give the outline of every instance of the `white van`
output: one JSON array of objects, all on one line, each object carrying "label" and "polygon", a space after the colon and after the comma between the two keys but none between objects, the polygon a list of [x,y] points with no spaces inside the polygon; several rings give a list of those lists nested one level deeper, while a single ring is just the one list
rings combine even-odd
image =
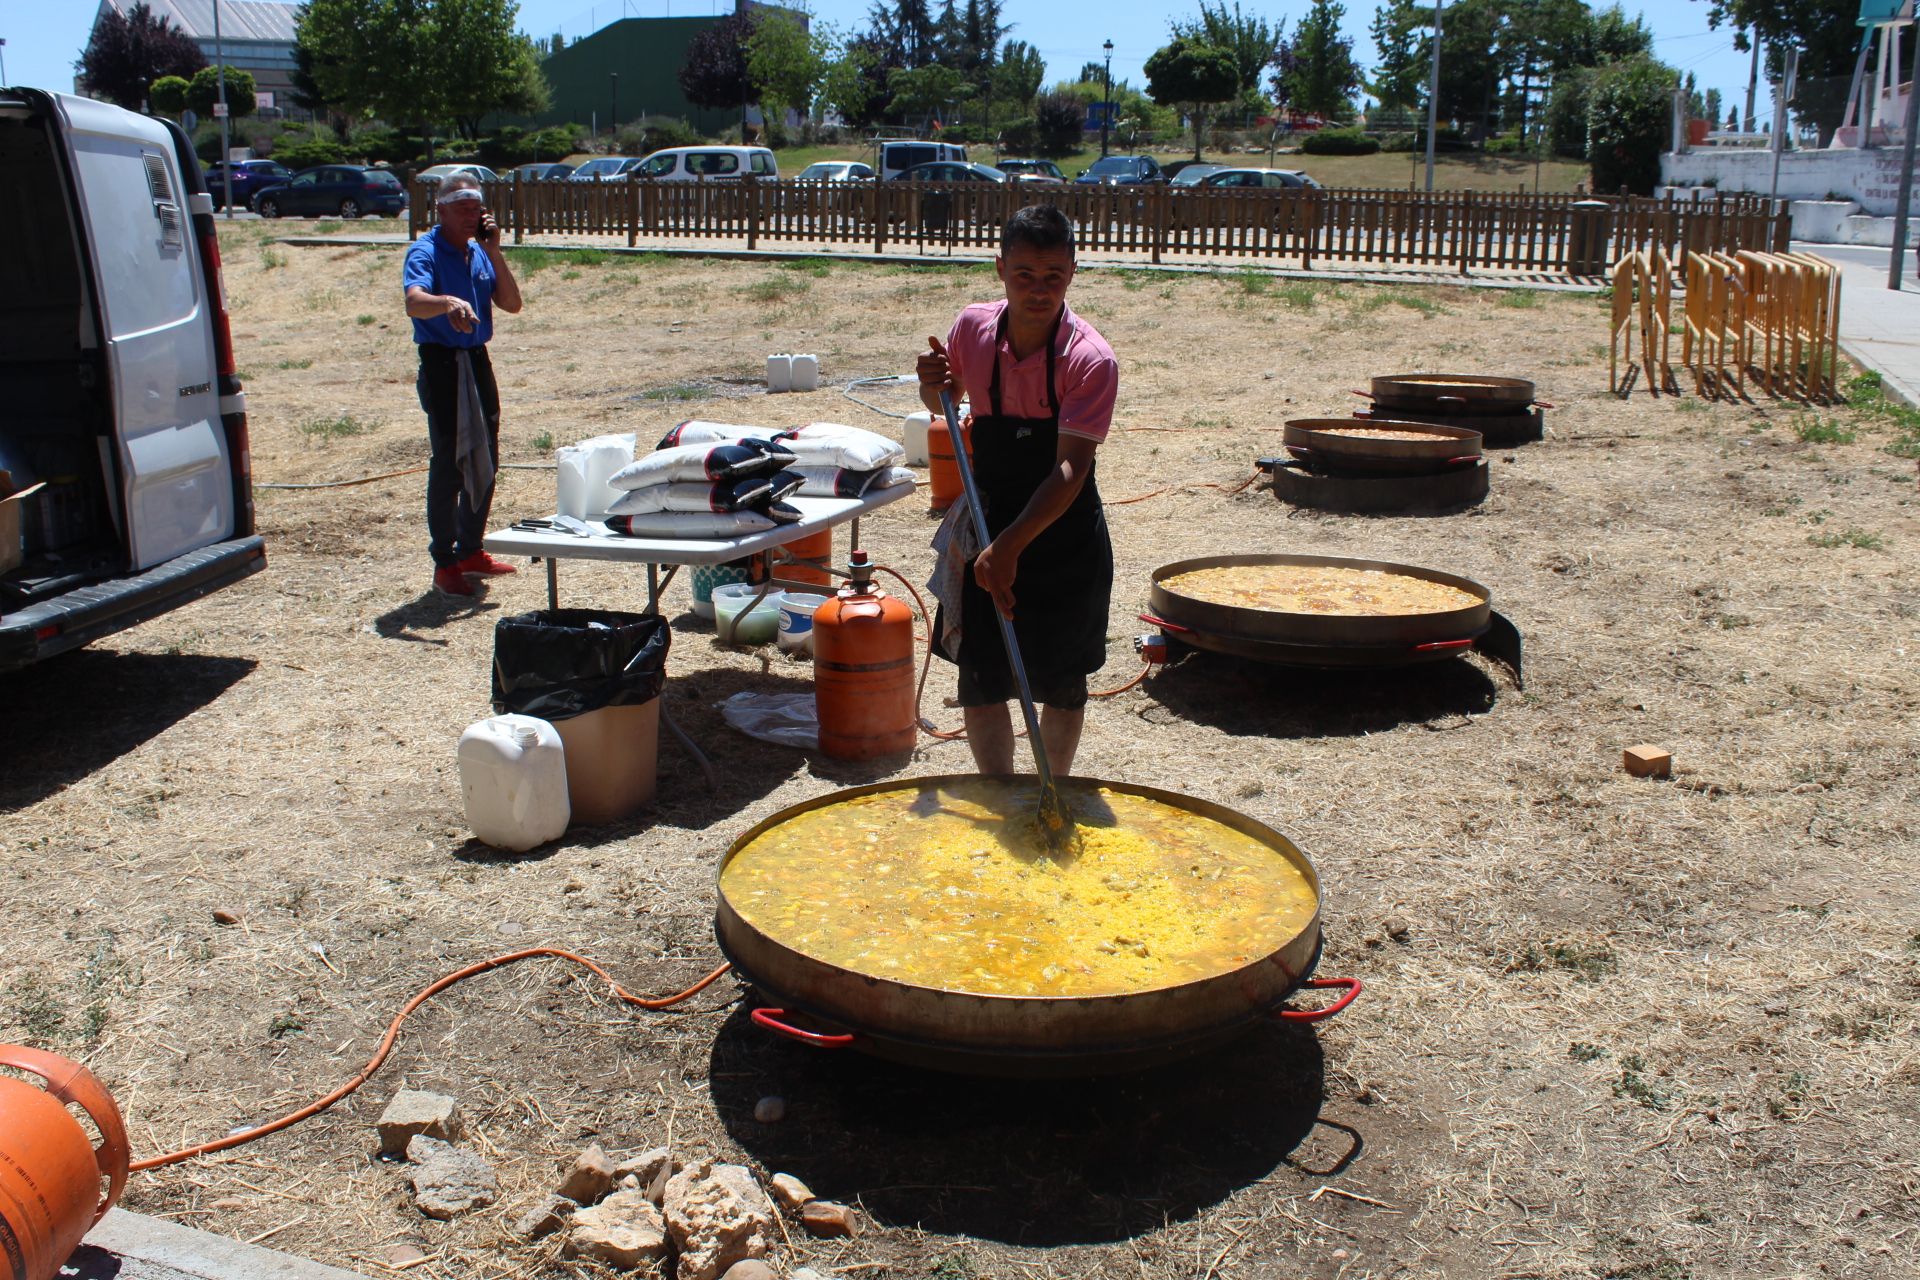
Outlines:
[{"label": "white van", "polygon": [[738,181],[747,176],[771,180],[779,178],[777,163],[772,150],[762,147],[716,145],[665,149],[649,154],[630,176],[666,182]]},{"label": "white van", "polygon": [[968,153],[963,145],[915,140],[882,142],[878,148],[878,164],[881,181],[890,181],[907,169],[920,164],[936,161],[968,162]]},{"label": "white van", "polygon": [[16,490],[40,486],[19,504],[20,542],[0,547],[0,671],[19,668],[134,625],[258,572],[265,564],[264,542],[255,533],[244,395],[235,372],[210,196],[187,138],[174,124],[87,99],[30,89],[8,89],[0,97],[0,252],[0,463]]}]

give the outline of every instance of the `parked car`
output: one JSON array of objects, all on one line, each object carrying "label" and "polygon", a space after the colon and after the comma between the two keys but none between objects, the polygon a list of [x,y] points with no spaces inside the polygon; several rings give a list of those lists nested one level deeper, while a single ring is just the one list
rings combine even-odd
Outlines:
[{"label": "parked car", "polygon": [[325,165],[304,170],[282,184],[263,189],[254,197],[254,208],[262,217],[271,219],[289,215],[355,218],[374,212],[392,218],[408,207],[407,191],[393,172],[378,168],[337,165]]},{"label": "parked car", "polygon": [[1164,183],[1166,179],[1158,164],[1152,157],[1144,155],[1110,155],[1099,159],[1074,180],[1079,185],[1151,185]]},{"label": "parked car", "polygon": [[863,162],[823,161],[808,165],[797,175],[798,181],[865,181],[874,179],[874,170]]},{"label": "parked car", "polygon": [[1009,180],[1007,175],[997,168],[983,164],[951,161],[935,161],[914,166],[897,174],[895,180],[906,181],[954,183],[1004,183]]},{"label": "parked car", "polygon": [[574,166],[562,163],[535,163],[518,166],[508,174],[513,181],[553,181],[567,179],[574,171]]},{"label": "parked car", "polygon": [[1208,174],[1200,179],[1199,185],[1204,188],[1281,189],[1319,189],[1322,185],[1301,170],[1243,167],[1245,168],[1224,168]]},{"label": "parked car", "polygon": [[1011,177],[1026,179],[1031,178],[1064,183],[1067,179],[1056,163],[1051,160],[1004,158],[996,161],[995,167]]},{"label": "parked car", "polygon": [[877,166],[881,180],[892,180],[909,168],[935,161],[968,162],[968,155],[964,145],[916,140],[883,142],[878,145]]},{"label": "parked car", "polygon": [[582,182],[621,180],[643,163],[638,157],[606,156],[588,160],[573,170],[569,177],[569,181]]},{"label": "parked car", "polygon": [[20,87],[0,92],[0,191],[7,192],[7,226],[30,251],[0,254],[0,460],[15,489],[45,486],[11,503],[22,522],[0,554],[0,671],[18,669],[136,625],[239,581],[265,567],[265,544],[255,532],[245,399],[238,381],[217,251],[213,204],[188,138],[174,123],[90,99]]},{"label": "parked car", "polygon": [[777,162],[772,151],[763,147],[735,146],[703,146],[664,149],[650,154],[634,172],[636,176],[662,182],[695,182],[738,181],[749,175],[756,178],[775,179],[779,177]]},{"label": "parked car", "polygon": [[1169,185],[1178,188],[1196,187],[1208,175],[1224,171],[1227,166],[1217,164],[1193,162],[1189,161],[1171,176]]},{"label": "parked car", "polygon": [[498,181],[500,176],[489,167],[475,163],[450,163],[433,166],[418,173],[415,180],[431,186],[457,174],[464,174],[484,183]]},{"label": "parked car", "polygon": [[206,186],[217,207],[226,207],[228,171],[231,170],[232,203],[236,207],[251,207],[252,199],[261,189],[292,179],[295,171],[273,160],[247,160],[225,164],[217,161],[206,167],[203,174]]}]

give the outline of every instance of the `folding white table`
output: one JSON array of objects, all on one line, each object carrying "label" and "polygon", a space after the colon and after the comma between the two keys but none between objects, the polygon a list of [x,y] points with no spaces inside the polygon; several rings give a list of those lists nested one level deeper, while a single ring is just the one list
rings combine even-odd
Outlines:
[{"label": "folding white table", "polygon": [[[785,545],[841,524],[851,523],[853,544],[859,543],[859,520],[863,515],[918,492],[914,484],[872,491],[860,498],[793,497],[785,500],[804,514],[802,520],[755,533],[725,538],[691,538],[681,539],[630,537],[609,532],[602,521],[585,521],[592,536],[578,536],[555,530],[502,529],[486,534],[485,549],[492,554],[531,556],[547,563],[548,608],[558,608],[558,562],[564,558],[645,564],[648,576],[647,613],[657,612],[659,596],[681,566],[722,564],[753,555],[764,555],[767,567],[761,597],[775,586],[817,587],[817,583],[779,582],[772,571],[778,563],[806,563],[818,569],[832,566],[775,556]],[[662,565],[669,568],[664,578],[659,572]],[[746,608],[734,620],[746,616]]]}]

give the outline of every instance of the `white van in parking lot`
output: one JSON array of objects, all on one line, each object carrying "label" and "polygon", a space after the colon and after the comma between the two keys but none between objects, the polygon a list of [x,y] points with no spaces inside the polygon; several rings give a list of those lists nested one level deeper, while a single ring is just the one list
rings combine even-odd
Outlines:
[{"label": "white van in parking lot", "polygon": [[20,541],[0,545],[0,671],[19,668],[147,620],[257,572],[266,564],[262,539],[255,534],[244,394],[236,377],[210,197],[188,140],[175,125],[93,100],[30,89],[0,92],[0,329],[0,465],[17,489],[38,488],[18,501]]},{"label": "white van in parking lot", "polygon": [[878,146],[878,167],[881,181],[891,181],[904,171],[917,165],[937,161],[968,162],[968,153],[963,145],[926,141],[911,140],[881,142]]},{"label": "white van in parking lot", "polygon": [[636,177],[669,182],[738,181],[747,176],[770,180],[779,178],[777,163],[771,150],[761,147],[733,146],[701,146],[664,149],[650,154],[631,174]]}]

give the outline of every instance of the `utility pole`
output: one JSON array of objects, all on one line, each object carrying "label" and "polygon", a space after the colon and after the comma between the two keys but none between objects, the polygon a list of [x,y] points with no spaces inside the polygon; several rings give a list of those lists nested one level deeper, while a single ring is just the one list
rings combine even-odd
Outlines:
[{"label": "utility pole", "polygon": [[1755,104],[1760,58],[1760,43],[1754,28],[1749,27],[1747,35],[1752,51],[1749,80],[1746,94],[1744,120],[1744,132],[1751,134],[1757,130],[1757,121]]},{"label": "utility pole", "polygon": [[1912,197],[1916,150],[1916,132],[1920,132],[1920,84],[1914,81],[1920,74],[1920,22],[1908,26],[1908,38],[1913,47],[1908,100],[1905,113],[1902,167],[1888,282],[1888,289],[1900,290],[1909,215],[1909,203]]},{"label": "utility pole", "polygon": [[1101,124],[1101,155],[1103,159],[1108,155],[1109,143],[1109,132],[1112,104],[1111,81],[1111,58],[1114,45],[1109,38],[1103,44],[1105,55],[1104,88]]},{"label": "utility pole", "polygon": [[1777,199],[1779,174],[1788,118],[1788,107],[1796,92],[1798,50],[1790,47],[1786,53],[1783,79],[1777,86],[1771,143],[1773,154],[1769,199]]},{"label": "utility pole", "polygon": [[219,120],[225,215],[230,221],[233,216],[232,174],[223,46],[220,31],[220,1],[212,0],[217,72],[217,100],[215,113]]},{"label": "utility pole", "polygon": [[[4,70],[4,53],[0,52],[0,86],[5,86],[7,82]],[[4,37],[0,37],[0,51],[4,50],[7,42]]]},{"label": "utility pole", "polygon": [[1440,80],[1440,55],[1442,32],[1442,18],[1443,0],[1435,0],[1432,45],[1432,63],[1429,98],[1425,166],[1425,190],[1430,193],[1434,190],[1435,147],[1437,124],[1437,104]]},{"label": "utility pole", "polygon": [[618,88],[619,72],[610,72],[610,89],[611,93],[610,114],[610,135],[617,135],[618,119]]}]

